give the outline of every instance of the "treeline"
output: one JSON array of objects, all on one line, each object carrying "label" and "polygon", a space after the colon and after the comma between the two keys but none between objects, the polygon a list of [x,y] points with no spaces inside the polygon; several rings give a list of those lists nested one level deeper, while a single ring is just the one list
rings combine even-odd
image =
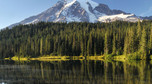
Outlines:
[{"label": "treeline", "polygon": [[70,23],[55,23],[47,22],[49,23],[41,22],[36,24],[26,25],[21,25],[14,27],[11,29],[7,28],[0,31],[0,57],[3,58],[11,57],[16,56],[20,56],[24,57],[28,56],[35,57],[47,55],[56,56],[90,56],[103,55],[105,56],[110,54],[111,55],[125,55],[132,58],[145,59],[150,58],[150,55],[152,55],[152,21],[146,21],[134,23],[117,21],[118,22],[106,23],[74,23],[76,22]]}]

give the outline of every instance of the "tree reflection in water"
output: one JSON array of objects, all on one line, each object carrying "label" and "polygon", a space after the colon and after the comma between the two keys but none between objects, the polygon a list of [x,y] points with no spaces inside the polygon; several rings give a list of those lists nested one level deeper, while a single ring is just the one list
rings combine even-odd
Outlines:
[{"label": "tree reflection in water", "polygon": [[30,84],[38,84],[43,83],[41,84],[50,83],[56,83],[83,84],[150,84],[152,79],[152,74],[151,76],[152,70],[152,66],[151,62],[143,61],[135,61],[119,62],[113,61],[109,62],[105,61],[91,61],[85,60],[87,61],[68,61],[48,62],[42,62],[38,61],[24,62],[4,61],[0,61],[0,83],[8,83],[8,84],[12,83],[16,83],[21,84],[21,83]]}]

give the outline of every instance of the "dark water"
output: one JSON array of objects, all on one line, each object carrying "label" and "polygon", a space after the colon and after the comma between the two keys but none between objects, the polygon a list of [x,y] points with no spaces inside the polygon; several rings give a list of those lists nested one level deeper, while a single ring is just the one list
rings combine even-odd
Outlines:
[{"label": "dark water", "polygon": [[4,61],[0,61],[0,84],[6,84],[4,83],[11,84],[58,84],[151,84],[152,82],[152,66],[151,62],[143,61],[120,62],[110,61],[111,62],[97,61],[70,61],[50,62],[44,62],[36,61],[24,62]]}]

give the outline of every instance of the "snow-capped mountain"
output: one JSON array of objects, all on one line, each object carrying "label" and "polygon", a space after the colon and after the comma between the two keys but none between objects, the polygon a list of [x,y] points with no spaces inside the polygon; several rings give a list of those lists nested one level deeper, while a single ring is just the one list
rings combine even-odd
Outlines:
[{"label": "snow-capped mountain", "polygon": [[129,21],[133,22],[138,21],[138,17],[137,17],[133,14],[129,14],[124,12],[120,10],[111,10],[108,6],[104,4],[100,4],[95,2],[91,0],[59,0],[54,6],[43,12],[35,16],[30,17],[18,23],[14,24],[8,27],[12,27],[19,24],[33,24],[41,21],[48,22],[99,22],[97,21],[104,22],[109,22],[117,20],[128,21]]}]

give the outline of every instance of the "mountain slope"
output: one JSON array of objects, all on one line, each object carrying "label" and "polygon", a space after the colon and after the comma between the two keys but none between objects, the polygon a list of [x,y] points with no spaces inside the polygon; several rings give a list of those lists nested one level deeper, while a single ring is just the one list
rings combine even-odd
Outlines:
[{"label": "mountain slope", "polygon": [[[46,22],[99,22],[97,21],[105,22],[99,19],[106,16],[115,15],[124,14],[128,14],[127,13],[124,12],[120,10],[111,10],[107,5],[103,4],[99,4],[91,0],[61,0],[57,2],[54,6],[43,12],[35,16],[30,17],[18,23],[14,24],[8,27],[10,27],[10,28],[16,25],[21,24],[32,24],[43,21]],[[132,14],[129,14],[128,15],[136,18],[133,18],[137,20],[138,18]],[[127,18],[129,20],[122,20],[125,21],[131,21]],[[116,20],[118,20],[122,19],[120,18],[118,19]],[[114,20],[109,20],[112,21]],[[123,19],[125,19],[124,17]]]}]

